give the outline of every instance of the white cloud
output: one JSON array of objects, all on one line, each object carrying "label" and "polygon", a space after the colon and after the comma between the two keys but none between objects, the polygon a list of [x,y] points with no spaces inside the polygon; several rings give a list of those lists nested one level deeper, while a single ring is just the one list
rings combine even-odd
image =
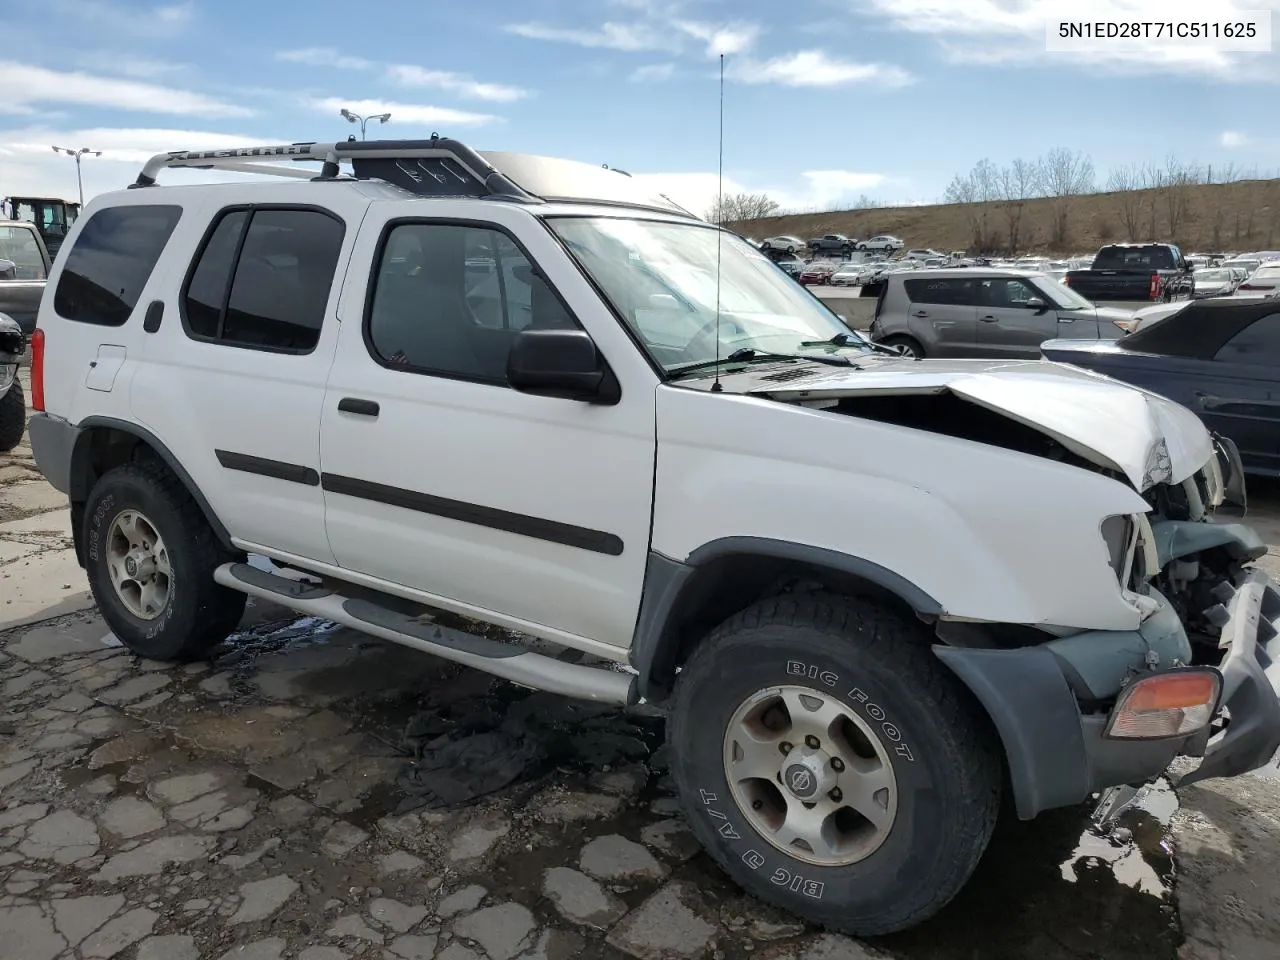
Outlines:
[{"label": "white cloud", "polygon": [[699,21],[675,20],[672,25],[682,32],[706,44],[705,52],[708,57],[729,56],[740,53],[752,47],[760,33],[760,26],[754,23],[738,22],[719,25]]},{"label": "white cloud", "polygon": [[910,74],[896,66],[872,63],[860,63],[832,57],[821,50],[803,50],[760,61],[749,59],[740,59],[731,64],[729,76],[738,82],[751,84],[774,83],[791,87],[827,87],[854,83],[873,82],[882,87],[903,86],[913,81]]},{"label": "white cloud", "polygon": [[344,54],[334,48],[320,47],[304,48],[280,51],[275,54],[275,58],[281,61],[321,67],[355,70],[369,69],[373,64],[369,60]]},{"label": "white cloud", "polygon": [[195,13],[195,4],[190,0],[183,3],[156,7],[153,13],[161,22],[172,24],[180,24],[189,21]]},{"label": "white cloud", "polygon": [[362,116],[369,116],[384,113],[392,114],[391,122],[412,123],[427,125],[479,126],[500,122],[501,117],[429,105],[407,104],[374,99],[352,100],[331,97],[309,101],[308,106],[315,110],[336,115],[344,108]]},{"label": "white cloud", "polygon": [[655,82],[669,79],[674,73],[675,67],[674,63],[662,63],[641,66],[635,69],[630,76],[631,80],[637,82]]},{"label": "white cloud", "polygon": [[152,80],[177,73],[184,69],[183,65],[163,60],[139,57],[131,54],[113,52],[109,53],[84,54],[77,58],[77,66],[89,69],[142,80]]},{"label": "white cloud", "polygon": [[1243,147],[1251,143],[1251,138],[1245,134],[1237,131],[1225,131],[1221,133],[1219,140],[1220,145],[1225,148],[1238,148]]},{"label": "white cloud", "polygon": [[[85,157],[82,167],[86,198],[101,192],[123,188],[134,181],[143,164],[155,154],[182,149],[224,149],[265,144],[250,136],[181,129],[124,128],[61,129],[34,127],[0,130],[0,140],[7,146],[0,154],[0,178],[8,194],[76,198],[75,164],[71,159],[54,153],[50,147],[54,144],[102,150],[102,157]],[[174,171],[164,173],[160,183],[206,182],[213,180],[237,179],[236,175],[206,171]]]},{"label": "white cloud", "polygon": [[[727,176],[722,184],[725,195],[744,192],[767,194],[785,210],[829,209],[842,201],[853,201],[866,192],[881,189],[891,182],[884,174],[837,170],[803,171],[799,182],[789,186],[754,182],[749,184]],[[715,172],[638,173],[632,175],[652,189],[663,193],[682,206],[700,216],[712,207],[720,193],[719,178]]]},{"label": "white cloud", "polygon": [[409,65],[393,65],[388,68],[388,77],[405,87],[419,87],[436,89],[469,99],[477,99],[498,102],[510,102],[528,97],[529,91],[513,86],[479,82],[467,75]]},{"label": "white cloud", "polygon": [[509,24],[506,31],[530,39],[567,43],[592,48],[604,48],[631,52],[667,49],[672,42],[655,28],[643,23],[627,23],[607,22],[593,30],[555,27],[537,22]]},{"label": "white cloud", "polygon": [[[1103,67],[1119,72],[1194,72],[1224,80],[1239,81],[1256,79],[1272,59],[1265,54],[1223,52],[1199,44],[1146,41],[1134,45],[1118,43],[1108,49],[1080,49],[1069,52],[1046,51],[1046,25],[1060,20],[1087,21],[1101,19],[1147,22],[1204,21],[1206,7],[1198,0],[1075,0],[1067,6],[1057,0],[857,0],[861,10],[883,19],[893,29],[936,37],[943,52],[951,62],[991,65],[1040,66],[1049,63],[1088,69]],[[1241,10],[1280,10],[1280,0],[1213,0],[1212,20],[1231,21]]]},{"label": "white cloud", "polygon": [[0,61],[0,85],[9,113],[35,113],[35,107],[52,104],[85,106],[153,113],[214,117],[243,117],[253,115],[254,111],[199,93],[131,80],[104,77],[81,72],[66,73],[14,62]]}]

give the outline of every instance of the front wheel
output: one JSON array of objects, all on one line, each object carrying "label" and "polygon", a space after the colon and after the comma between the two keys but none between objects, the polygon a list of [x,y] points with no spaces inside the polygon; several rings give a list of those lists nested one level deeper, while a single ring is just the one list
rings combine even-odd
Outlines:
[{"label": "front wheel", "polygon": [[881,935],[914,926],[938,912],[968,880],[986,847],[998,816],[1002,770],[994,736],[968,693],[931,652],[927,633],[915,622],[870,601],[824,595],[773,598],[747,609],[714,630],[679,673],[669,733],[675,776],[690,825],[708,852],[747,892],[821,926],[857,936]]},{"label": "front wheel", "polygon": [[905,358],[920,360],[925,358],[925,352],[922,346],[912,338],[904,336],[891,336],[882,341],[882,345],[895,351]]},{"label": "front wheel", "polygon": [[25,399],[21,383],[16,378],[6,392],[0,396],[0,452],[9,452],[19,445],[24,435],[26,422],[26,412]]},{"label": "front wheel", "polygon": [[867,244],[863,243],[858,243],[856,249],[859,251],[865,251],[868,249]]},{"label": "front wheel", "polygon": [[92,593],[102,614],[115,636],[134,654],[158,660],[187,660],[196,658],[229,635],[243,615],[246,595],[217,584],[212,575],[220,564],[239,558],[221,546],[203,513],[179,479],[159,461],[149,460],[120,466],[105,473],[93,487],[85,507],[84,526],[85,564]]}]

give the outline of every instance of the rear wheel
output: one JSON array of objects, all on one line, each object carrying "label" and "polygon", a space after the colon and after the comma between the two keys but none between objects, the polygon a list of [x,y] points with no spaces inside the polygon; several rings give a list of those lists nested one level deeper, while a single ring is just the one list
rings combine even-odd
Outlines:
[{"label": "rear wheel", "polygon": [[0,452],[9,452],[19,445],[25,432],[26,418],[25,399],[21,383],[15,379],[9,388],[0,399]]},{"label": "rear wheel", "polygon": [[149,460],[114,468],[97,481],[86,503],[84,525],[85,560],[89,583],[99,609],[116,637],[135,654],[159,660],[187,660],[196,658],[229,635],[243,615],[246,595],[217,584],[212,577],[218,565],[242,557],[221,547],[202,511],[179,479],[159,461]]},{"label": "rear wheel", "polygon": [[881,341],[883,345],[897,351],[904,357],[915,359],[922,359],[926,356],[923,347],[913,338],[901,335],[888,337]]},{"label": "rear wheel", "polygon": [[921,625],[868,601],[819,595],[777,598],[746,609],[713,632],[679,673],[669,734],[675,776],[692,830],[723,869],[750,893],[822,926],[854,935],[879,935],[911,927],[938,912],[967,881],[989,841],[999,810],[1001,763],[992,734],[965,690],[931,652]]}]

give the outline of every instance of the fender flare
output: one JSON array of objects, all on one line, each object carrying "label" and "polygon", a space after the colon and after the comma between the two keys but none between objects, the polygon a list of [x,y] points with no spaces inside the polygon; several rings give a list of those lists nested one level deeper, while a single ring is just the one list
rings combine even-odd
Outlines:
[{"label": "fender flare", "polygon": [[696,592],[699,572],[715,561],[734,556],[767,558],[805,564],[855,576],[879,587],[902,600],[920,616],[936,616],[942,612],[942,605],[926,592],[896,572],[866,559],[830,549],[767,538],[748,536],[735,536],[713,540],[694,549],[684,561],[674,560],[654,550],[649,551],[640,606],[630,652],[630,662],[638,672],[637,687],[641,695],[649,699],[661,699],[675,670],[675,660],[683,639],[678,628],[683,613],[682,604]]},{"label": "fender flare", "polygon": [[219,542],[228,549],[234,549],[229,533],[192,477],[163,442],[147,429],[132,422],[104,416],[89,416],[77,425],[78,434],[73,448],[69,484],[69,500],[84,503],[90,493],[88,462],[90,443],[90,432],[95,428],[112,429],[135,436],[150,448],[180,480],[201,510]]}]

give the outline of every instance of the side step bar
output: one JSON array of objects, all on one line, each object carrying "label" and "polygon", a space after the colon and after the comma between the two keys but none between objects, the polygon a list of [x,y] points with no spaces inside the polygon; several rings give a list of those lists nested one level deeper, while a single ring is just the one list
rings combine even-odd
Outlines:
[{"label": "side step bar", "polygon": [[412,617],[366,599],[344,597],[335,590],[278,576],[243,563],[226,563],[215,570],[214,579],[223,586],[286,606],[299,612],[340,623],[351,628],[495,675],[520,685],[574,698],[627,706],[638,701],[633,675],[607,666],[594,667],[568,663],[526,649]]}]

